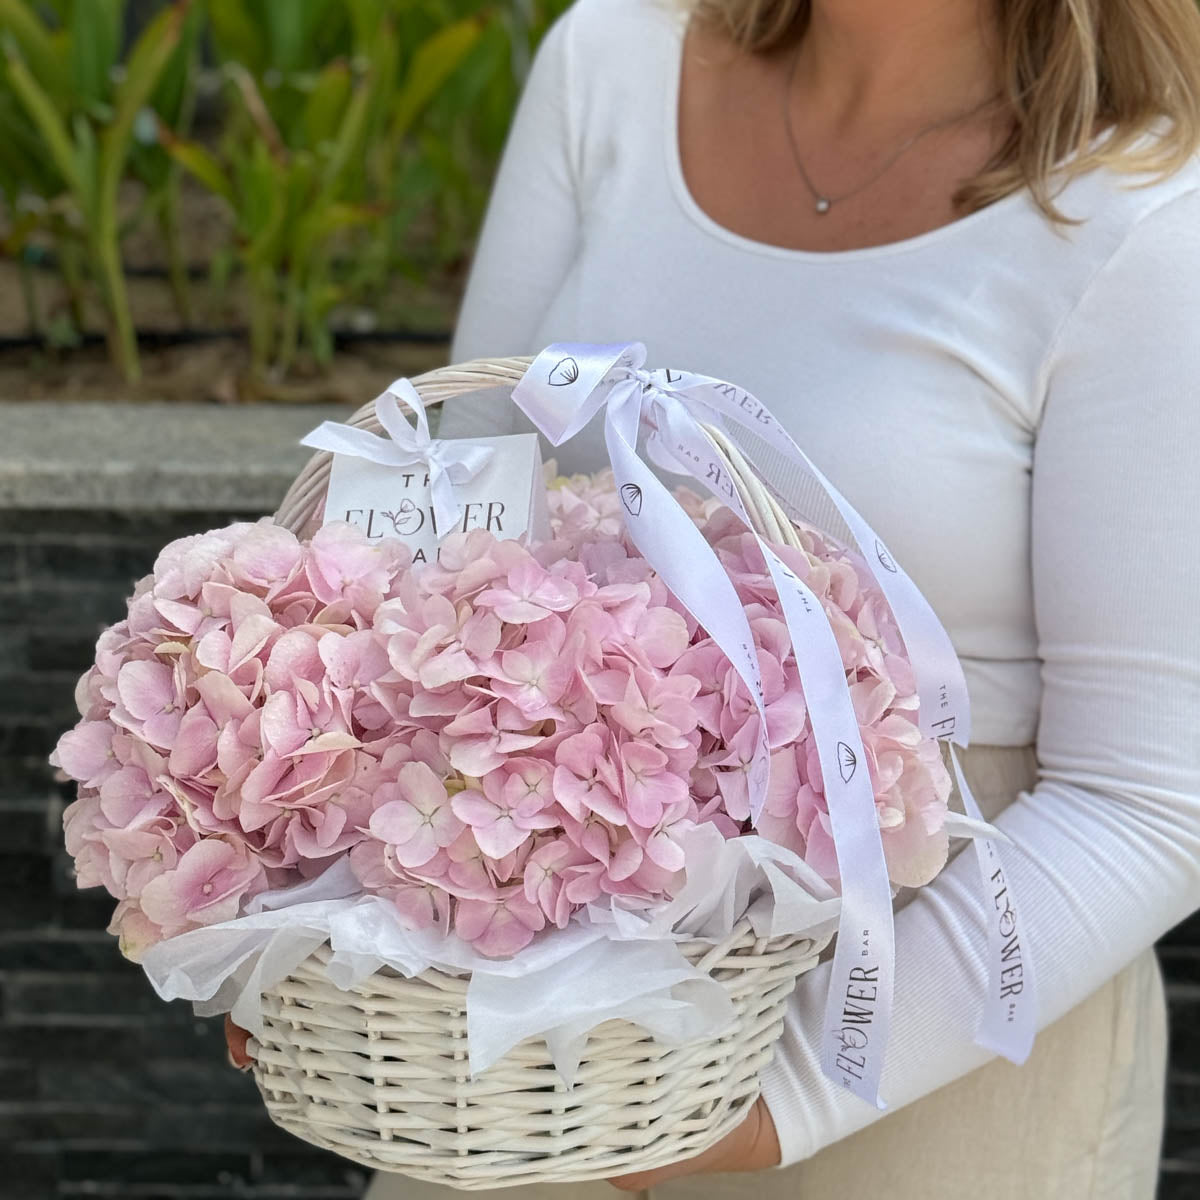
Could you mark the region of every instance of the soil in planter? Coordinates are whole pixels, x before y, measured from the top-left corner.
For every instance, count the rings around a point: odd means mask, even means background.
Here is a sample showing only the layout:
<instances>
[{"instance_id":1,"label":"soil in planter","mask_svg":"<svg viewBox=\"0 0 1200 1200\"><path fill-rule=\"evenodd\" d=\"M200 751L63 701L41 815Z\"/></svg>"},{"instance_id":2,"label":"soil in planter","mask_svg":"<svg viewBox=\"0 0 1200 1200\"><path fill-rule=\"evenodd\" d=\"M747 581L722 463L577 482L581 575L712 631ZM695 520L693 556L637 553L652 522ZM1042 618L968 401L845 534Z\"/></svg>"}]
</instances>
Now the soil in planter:
<instances>
[{"instance_id":1,"label":"soil in planter","mask_svg":"<svg viewBox=\"0 0 1200 1200\"><path fill-rule=\"evenodd\" d=\"M103 343L58 353L24 348L0 350L0 402L42 400L96 402L330 403L363 404L376 396L397 376L413 376L448 363L448 343L421 343L358 342L340 350L328 371L296 372L283 382L258 382L249 375L249 355L243 342L229 337L210 340L141 350L142 381L133 385L124 382L109 363Z\"/></svg>"}]
</instances>

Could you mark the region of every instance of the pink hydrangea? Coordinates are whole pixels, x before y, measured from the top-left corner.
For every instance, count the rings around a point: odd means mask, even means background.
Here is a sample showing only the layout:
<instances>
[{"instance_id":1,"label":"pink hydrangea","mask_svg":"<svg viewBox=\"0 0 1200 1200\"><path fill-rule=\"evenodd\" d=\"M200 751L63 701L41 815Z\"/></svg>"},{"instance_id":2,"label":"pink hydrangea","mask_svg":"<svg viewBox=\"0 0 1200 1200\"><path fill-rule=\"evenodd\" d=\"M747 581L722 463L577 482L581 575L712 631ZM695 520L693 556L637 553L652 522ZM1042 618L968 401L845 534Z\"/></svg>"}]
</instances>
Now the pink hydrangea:
<instances>
[{"instance_id":1,"label":"pink hydrangea","mask_svg":"<svg viewBox=\"0 0 1200 1200\"><path fill-rule=\"evenodd\" d=\"M100 635L94 664L75 689L82 721L62 737L51 760L81 786L64 819L80 886L104 885L120 901L112 926L134 957L159 938L236 916L256 892L315 874L365 838L381 781L377 739L391 718L380 703L376 685L393 672L381 639L371 630L374 612L411 564L406 551L396 543L371 545L350 525L327 527L307 544L265 519L178 540L159 553L153 574L137 583L126 619Z\"/></svg>"},{"instance_id":2,"label":"pink hydrangea","mask_svg":"<svg viewBox=\"0 0 1200 1200\"><path fill-rule=\"evenodd\" d=\"M546 927L564 927L584 905L611 897L646 905L673 893L684 867L684 834L701 822L732 838L750 832L747 772L758 738L758 714L737 672L625 538L611 474L554 481L548 492L554 540L533 546L476 531L448 536L435 563L415 567L400 542L370 541L350 524L331 524L304 542L266 520L172 542L133 592L127 618L99 637L95 661L75 690L82 720L61 739L52 760L81 786L64 822L80 886L104 886L120 901L111 927L132 957L161 938L234 917L258 891L303 880L345 856L364 889L391 902L404 925L456 933L487 955L515 954ZM917 886L931 879L946 859L945 810L951 787L937 747L918 733L913 675L887 605L857 558L813 531L803 531L803 548L780 553L824 603L840 648L862 734L889 870L895 883ZM719 556L748 614L762 668L773 772L758 832L794 850L836 887L839 875L811 727L785 625L758 546L727 510L685 492L680 499Z\"/></svg>"}]
</instances>

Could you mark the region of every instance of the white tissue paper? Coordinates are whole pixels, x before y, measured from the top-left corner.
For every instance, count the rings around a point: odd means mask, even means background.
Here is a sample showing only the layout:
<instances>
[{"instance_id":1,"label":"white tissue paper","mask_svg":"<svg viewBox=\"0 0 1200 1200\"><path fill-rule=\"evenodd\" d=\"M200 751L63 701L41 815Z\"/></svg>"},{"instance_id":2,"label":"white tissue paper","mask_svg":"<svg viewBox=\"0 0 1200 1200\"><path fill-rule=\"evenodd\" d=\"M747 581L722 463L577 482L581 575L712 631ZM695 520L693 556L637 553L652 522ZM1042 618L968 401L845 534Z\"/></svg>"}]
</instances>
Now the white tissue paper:
<instances>
[{"instance_id":1,"label":"white tissue paper","mask_svg":"<svg viewBox=\"0 0 1200 1200\"><path fill-rule=\"evenodd\" d=\"M363 893L345 858L305 884L257 895L239 918L179 935L150 947L141 964L160 998L191 1000L200 1016L229 1011L236 1024L261 1035L260 997L327 941L332 951L327 973L334 984L348 990L386 965L409 978L431 968L455 975L469 974L466 1003L469 1067L478 1076L524 1038L542 1036L563 1082L572 1083L590 1031L609 1019L623 1018L641 1026L664 1045L720 1036L732 1022L733 1012L723 988L680 953L680 940L722 941L745 915L758 936L801 934L812 939L814 958L836 929L840 900L826 883L793 852L755 835L726 841L712 825L700 825L682 839L688 866L675 899L637 910L612 902L590 905L561 930L550 928L510 960L489 959L455 936L405 928L390 901Z\"/></svg>"}]
</instances>

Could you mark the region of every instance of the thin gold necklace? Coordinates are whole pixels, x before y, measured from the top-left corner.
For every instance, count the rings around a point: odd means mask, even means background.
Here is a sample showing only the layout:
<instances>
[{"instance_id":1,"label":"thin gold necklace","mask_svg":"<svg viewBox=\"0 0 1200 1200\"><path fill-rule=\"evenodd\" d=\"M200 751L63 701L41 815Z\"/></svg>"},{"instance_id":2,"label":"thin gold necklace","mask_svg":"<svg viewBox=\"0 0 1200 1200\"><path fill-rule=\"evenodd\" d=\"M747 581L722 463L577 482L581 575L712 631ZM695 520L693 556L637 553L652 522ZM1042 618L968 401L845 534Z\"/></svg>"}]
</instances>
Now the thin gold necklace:
<instances>
[{"instance_id":1,"label":"thin gold necklace","mask_svg":"<svg viewBox=\"0 0 1200 1200\"><path fill-rule=\"evenodd\" d=\"M840 203L858 194L876 182L915 144L927 135L968 119L996 102L1000 96L994 95L971 109L922 128L905 140L884 164L866 180L854 188L834 197L816 187L803 164L794 129L791 111L790 98L800 53L799 46L791 64L783 93L783 118L793 159L802 180L813 198L816 214L826 215L835 203Z\"/></svg>"}]
</instances>

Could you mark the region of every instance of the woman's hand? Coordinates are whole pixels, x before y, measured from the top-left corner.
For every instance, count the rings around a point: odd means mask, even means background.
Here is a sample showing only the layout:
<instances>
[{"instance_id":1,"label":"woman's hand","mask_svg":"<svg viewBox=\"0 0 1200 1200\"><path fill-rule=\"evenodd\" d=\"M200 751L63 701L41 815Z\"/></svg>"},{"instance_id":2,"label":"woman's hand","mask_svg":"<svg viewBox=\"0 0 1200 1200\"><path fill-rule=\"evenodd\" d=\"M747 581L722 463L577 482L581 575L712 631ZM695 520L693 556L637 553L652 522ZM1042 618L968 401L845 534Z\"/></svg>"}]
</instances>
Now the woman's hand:
<instances>
[{"instance_id":1,"label":"woman's hand","mask_svg":"<svg viewBox=\"0 0 1200 1200\"><path fill-rule=\"evenodd\" d=\"M714 1145L696 1157L653 1170L612 1178L608 1182L618 1189L632 1192L654 1187L672 1179L693 1174L754 1171L779 1166L781 1151L774 1124L764 1100L760 1096L740 1125Z\"/></svg>"},{"instance_id":2,"label":"woman's hand","mask_svg":"<svg viewBox=\"0 0 1200 1200\"><path fill-rule=\"evenodd\" d=\"M254 1059L247 1053L247 1043L250 1035L247 1031L233 1023L228 1013L224 1021L224 1029L230 1064L240 1070L247 1071L252 1067Z\"/></svg>"}]
</instances>

